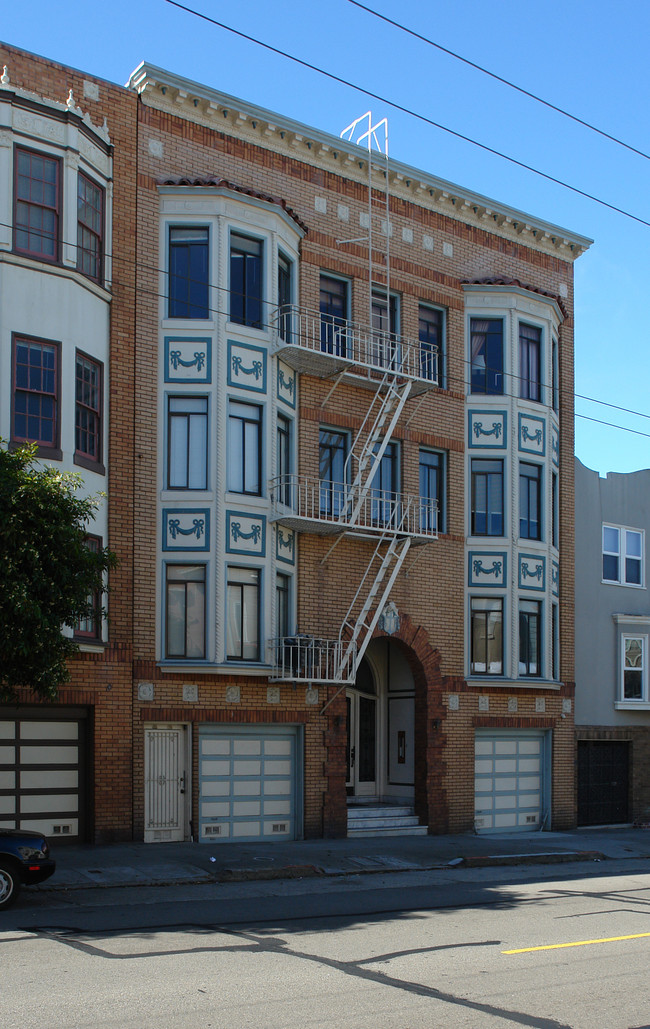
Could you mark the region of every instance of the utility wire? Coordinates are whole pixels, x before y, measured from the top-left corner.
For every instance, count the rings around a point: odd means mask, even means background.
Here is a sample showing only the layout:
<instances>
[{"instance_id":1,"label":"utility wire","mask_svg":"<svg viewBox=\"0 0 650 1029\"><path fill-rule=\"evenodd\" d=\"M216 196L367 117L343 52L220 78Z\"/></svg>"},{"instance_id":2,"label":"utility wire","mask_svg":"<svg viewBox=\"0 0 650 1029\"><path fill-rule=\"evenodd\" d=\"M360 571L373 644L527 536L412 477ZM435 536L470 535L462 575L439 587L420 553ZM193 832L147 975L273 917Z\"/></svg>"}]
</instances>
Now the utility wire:
<instances>
[{"instance_id":1,"label":"utility wire","mask_svg":"<svg viewBox=\"0 0 650 1029\"><path fill-rule=\"evenodd\" d=\"M398 29L456 59L552 110L564 116L622 147L650 161L649 154L548 101L505 78L453 51L397 21L390 18L356 0L348 0L351 4Z\"/></svg>"},{"instance_id":2,"label":"utility wire","mask_svg":"<svg viewBox=\"0 0 650 1029\"><path fill-rule=\"evenodd\" d=\"M169 4L267 50L328 78L433 127L441 130L457 138L566 189L636 222L650 227L650 221L646 220L581 189L463 134L400 104L284 51L182 4L174 0L164 0Z\"/></svg>"},{"instance_id":3,"label":"utility wire","mask_svg":"<svg viewBox=\"0 0 650 1029\"><path fill-rule=\"evenodd\" d=\"M606 407L640 418L650 420L650 414L628 408L569 390L557 384L558 394L569 395L576 399ZM168 269L104 252L102 264L109 258L113 263L132 267L136 275L140 272L152 273L157 276L164 275L168 280L169 274ZM110 285L136 292L141 295L169 302L169 293L145 288L140 281L134 285L113 276ZM184 279L189 285L195 284L204 285L222 295L230 296L235 292L229 287L189 276ZM445 374L446 380L464 389L471 386L471 362L465 357L462 362L468 369L468 378ZM574 412L575 416L604 425L641 435L647 434L615 423L604 421ZM229 316L230 310L223 307L211 307L206 308L210 317ZM59 247L74 251L82 248L76 243L59 240ZM274 322L262 321L258 327L262 331L278 328ZM516 399L520 399L517 394L505 391L498 396ZM262 301L263 306L274 311L278 306L268 301ZM511 380L522 381L523 377L508 371ZM486 367L486 372L498 372L504 374L503 369ZM0 222L0 227L7 228L14 227L9 223ZM541 389L552 389L552 385L541 383ZM41 235L35 230L30 230L31 235Z\"/></svg>"}]
</instances>

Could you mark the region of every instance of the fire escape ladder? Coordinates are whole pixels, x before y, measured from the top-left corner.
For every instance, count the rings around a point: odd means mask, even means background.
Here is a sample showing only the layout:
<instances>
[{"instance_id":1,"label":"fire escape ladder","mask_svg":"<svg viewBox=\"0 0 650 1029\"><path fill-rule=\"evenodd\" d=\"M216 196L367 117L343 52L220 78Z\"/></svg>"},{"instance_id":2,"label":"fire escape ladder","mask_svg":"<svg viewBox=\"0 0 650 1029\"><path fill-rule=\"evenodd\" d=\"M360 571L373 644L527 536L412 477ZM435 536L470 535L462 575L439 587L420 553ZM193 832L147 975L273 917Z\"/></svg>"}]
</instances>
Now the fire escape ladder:
<instances>
[{"instance_id":1,"label":"fire escape ladder","mask_svg":"<svg viewBox=\"0 0 650 1029\"><path fill-rule=\"evenodd\" d=\"M361 582L347 612L339 634L339 639L342 643L340 676L347 677L348 665L354 660L357 667L369 643L384 606L411 545L411 537L401 538L396 535L391 537L383 536L377 545ZM366 594L357 617L353 616L353 611L369 580L374 573L374 577ZM342 636L345 629L352 629L349 638L343 642ZM382 549L389 538L391 542L383 554Z\"/></svg>"},{"instance_id":2,"label":"fire escape ladder","mask_svg":"<svg viewBox=\"0 0 650 1029\"><path fill-rule=\"evenodd\" d=\"M346 500L342 508L339 521L348 525L354 525L372 484L376 472L389 443L412 387L410 380L399 382L394 372L386 372L382 384L383 388L375 394L346 461L345 476L349 475L354 463L356 463L355 475L346 493ZM366 428L374 417L371 427L364 440L363 435Z\"/></svg>"}]
</instances>

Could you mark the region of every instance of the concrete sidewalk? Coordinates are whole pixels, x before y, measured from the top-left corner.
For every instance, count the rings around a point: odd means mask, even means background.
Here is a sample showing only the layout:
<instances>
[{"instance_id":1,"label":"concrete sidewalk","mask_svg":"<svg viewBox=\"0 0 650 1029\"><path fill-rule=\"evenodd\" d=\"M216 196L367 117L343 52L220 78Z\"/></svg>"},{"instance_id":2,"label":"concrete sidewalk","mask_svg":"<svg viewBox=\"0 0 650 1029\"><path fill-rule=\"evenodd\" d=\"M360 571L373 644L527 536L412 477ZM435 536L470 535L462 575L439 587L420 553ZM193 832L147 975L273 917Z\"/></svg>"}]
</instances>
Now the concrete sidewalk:
<instances>
[{"instance_id":1,"label":"concrete sidewalk","mask_svg":"<svg viewBox=\"0 0 650 1029\"><path fill-rule=\"evenodd\" d=\"M52 846L57 868L54 876L36 890L81 889L122 886L141 886L293 878L311 876L338 876L352 874L511 864L534 864L650 858L650 830L623 827L552 832L480 836L472 835L409 837L377 837L364 839L316 840L261 844L255 843L202 844L194 843L145 844L137 842L106 845Z\"/></svg>"}]
</instances>

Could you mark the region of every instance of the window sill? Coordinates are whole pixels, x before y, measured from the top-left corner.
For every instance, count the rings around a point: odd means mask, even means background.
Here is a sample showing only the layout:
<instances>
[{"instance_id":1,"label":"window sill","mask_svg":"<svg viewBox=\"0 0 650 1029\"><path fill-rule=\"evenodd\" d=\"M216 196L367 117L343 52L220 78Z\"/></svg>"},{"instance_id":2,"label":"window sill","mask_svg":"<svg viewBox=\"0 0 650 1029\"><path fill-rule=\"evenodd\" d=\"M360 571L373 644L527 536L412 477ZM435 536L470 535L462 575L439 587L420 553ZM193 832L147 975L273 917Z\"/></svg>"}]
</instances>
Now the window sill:
<instances>
[{"instance_id":1,"label":"window sill","mask_svg":"<svg viewBox=\"0 0 650 1029\"><path fill-rule=\"evenodd\" d=\"M70 279L104 301L109 301L113 298L109 287L98 283L77 269L75 265L70 265L44 258L33 257L20 252L0 250L0 261L6 262L26 268Z\"/></svg>"},{"instance_id":2,"label":"window sill","mask_svg":"<svg viewBox=\"0 0 650 1029\"><path fill-rule=\"evenodd\" d=\"M639 584L622 582L611 580L606 580L602 579L601 582L604 585L610 585L639 590L643 590L647 587L643 584Z\"/></svg>"},{"instance_id":3,"label":"window sill","mask_svg":"<svg viewBox=\"0 0 650 1029\"><path fill-rule=\"evenodd\" d=\"M61 449L57 447L53 447L37 444L36 457L42 459L60 461L63 459L63 454ZM8 450L13 451L23 446L31 445L34 441L17 439L11 439Z\"/></svg>"},{"instance_id":4,"label":"window sill","mask_svg":"<svg viewBox=\"0 0 650 1029\"><path fill-rule=\"evenodd\" d=\"M469 686L495 687L513 689L529 689L560 690L564 684L560 681L545 679L541 677L532 677L515 679L511 679L504 676L495 676L475 675L466 677L466 681Z\"/></svg>"},{"instance_id":5,"label":"window sill","mask_svg":"<svg viewBox=\"0 0 650 1029\"><path fill-rule=\"evenodd\" d=\"M203 662L191 659L187 661L171 660L165 660L157 662L157 667L164 673L219 674L233 677L233 673L244 676L268 676L274 667L269 664L253 664L244 662L240 664L235 662L225 664L207 661Z\"/></svg>"},{"instance_id":6,"label":"window sill","mask_svg":"<svg viewBox=\"0 0 650 1029\"><path fill-rule=\"evenodd\" d=\"M624 701L615 701L614 706L616 710L625 710L632 711L636 710L643 711L650 711L650 701L634 701L626 700Z\"/></svg>"},{"instance_id":7,"label":"window sill","mask_svg":"<svg viewBox=\"0 0 650 1029\"><path fill-rule=\"evenodd\" d=\"M74 641L78 646L80 653L87 653L102 654L108 646L107 643L100 641L92 641L82 640L81 638L73 637Z\"/></svg>"},{"instance_id":8,"label":"window sill","mask_svg":"<svg viewBox=\"0 0 650 1029\"><path fill-rule=\"evenodd\" d=\"M102 475L106 475L106 470L104 464L93 459L80 454L75 454L73 458L74 464L87 470Z\"/></svg>"}]
</instances>

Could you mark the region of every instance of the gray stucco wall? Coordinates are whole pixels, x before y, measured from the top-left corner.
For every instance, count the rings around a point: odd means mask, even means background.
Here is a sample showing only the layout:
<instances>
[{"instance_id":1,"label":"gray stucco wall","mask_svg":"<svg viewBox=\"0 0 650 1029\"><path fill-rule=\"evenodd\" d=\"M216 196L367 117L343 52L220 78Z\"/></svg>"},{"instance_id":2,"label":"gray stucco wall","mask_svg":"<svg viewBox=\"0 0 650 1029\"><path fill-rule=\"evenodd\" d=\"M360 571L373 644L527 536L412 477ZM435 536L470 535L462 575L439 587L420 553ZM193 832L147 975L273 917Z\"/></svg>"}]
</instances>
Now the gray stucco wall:
<instances>
[{"instance_id":1,"label":"gray stucco wall","mask_svg":"<svg viewBox=\"0 0 650 1029\"><path fill-rule=\"evenodd\" d=\"M648 588L648 538L650 534L650 469L631 473L610 473L604 479L575 459L575 573L575 659L576 679L575 726L650 726L650 709L617 710L614 705L618 698L619 670L618 648L621 632L629 631L641 634L650 632L650 598ZM612 524L645 531L643 588L602 582L602 523ZM613 615L647 616L648 627L614 621Z\"/></svg>"}]
</instances>

